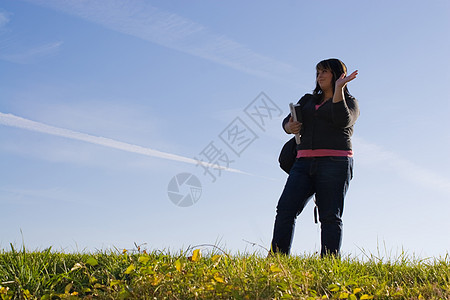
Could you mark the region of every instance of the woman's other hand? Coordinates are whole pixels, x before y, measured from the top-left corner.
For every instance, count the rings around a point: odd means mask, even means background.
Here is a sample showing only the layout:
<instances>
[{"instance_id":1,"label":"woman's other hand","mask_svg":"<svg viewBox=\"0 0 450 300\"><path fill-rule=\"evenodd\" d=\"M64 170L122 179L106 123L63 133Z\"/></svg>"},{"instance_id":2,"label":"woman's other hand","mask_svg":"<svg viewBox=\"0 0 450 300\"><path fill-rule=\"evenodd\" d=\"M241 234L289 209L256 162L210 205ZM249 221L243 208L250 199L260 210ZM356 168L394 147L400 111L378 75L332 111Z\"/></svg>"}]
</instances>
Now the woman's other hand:
<instances>
[{"instance_id":1,"label":"woman's other hand","mask_svg":"<svg viewBox=\"0 0 450 300\"><path fill-rule=\"evenodd\" d=\"M285 125L285 130L287 133L296 134L300 132L301 128L301 123L297 121L294 121L292 115L289 120Z\"/></svg>"}]
</instances>

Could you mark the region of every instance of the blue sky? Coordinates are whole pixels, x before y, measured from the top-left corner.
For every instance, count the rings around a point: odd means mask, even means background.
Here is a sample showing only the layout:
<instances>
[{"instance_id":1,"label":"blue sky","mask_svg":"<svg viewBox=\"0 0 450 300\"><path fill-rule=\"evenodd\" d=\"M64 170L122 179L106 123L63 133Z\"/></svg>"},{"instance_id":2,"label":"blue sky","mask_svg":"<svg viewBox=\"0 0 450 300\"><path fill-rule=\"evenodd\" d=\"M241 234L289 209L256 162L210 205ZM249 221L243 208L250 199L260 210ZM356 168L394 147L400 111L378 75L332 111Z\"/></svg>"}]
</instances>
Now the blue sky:
<instances>
[{"instance_id":1,"label":"blue sky","mask_svg":"<svg viewBox=\"0 0 450 300\"><path fill-rule=\"evenodd\" d=\"M450 247L447 237L450 226L450 180L449 97L445 91L450 80L450 5L448 1L283 1L109 1L41 0L19 1L5 0L0 5L0 204L0 248L8 249L10 243L40 249L51 246L56 250L73 251L134 247L134 243L150 249L180 250L197 244L217 244L232 252L257 251L263 249L246 241L269 247L276 205L287 177L276 163L279 152L288 137L279 124L288 111L288 104L314 89L315 64L324 58L337 57L344 61L350 71L359 70L359 77L348 85L350 92L359 100L361 115L356 124L354 137L355 171L345 203L343 252L357 256L367 253L408 253L423 257L445 255ZM314 252L320 249L319 227L313 223L313 206L311 202L298 219L292 251L297 254ZM170 180L182 173L193 174L201 183L201 195L193 206L180 207L171 202L168 192ZM270 104L262 127L246 113L261 101ZM218 170L217 166L198 166L196 158L206 162L208 153L229 170ZM235 128L247 128L243 136L229 136ZM189 193L184 185L179 194Z\"/></svg>"}]
</instances>

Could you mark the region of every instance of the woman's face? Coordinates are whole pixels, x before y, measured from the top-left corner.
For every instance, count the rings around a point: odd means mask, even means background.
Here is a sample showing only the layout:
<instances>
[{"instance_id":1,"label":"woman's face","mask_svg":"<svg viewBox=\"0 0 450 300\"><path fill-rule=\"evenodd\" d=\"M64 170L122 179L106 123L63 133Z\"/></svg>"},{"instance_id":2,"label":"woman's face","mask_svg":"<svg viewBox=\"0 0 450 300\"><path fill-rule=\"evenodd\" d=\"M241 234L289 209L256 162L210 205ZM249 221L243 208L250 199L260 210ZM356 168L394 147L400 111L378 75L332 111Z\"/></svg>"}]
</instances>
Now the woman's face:
<instances>
[{"instance_id":1,"label":"woman's face","mask_svg":"<svg viewBox=\"0 0 450 300\"><path fill-rule=\"evenodd\" d=\"M321 69L317 70L317 82L322 90L322 91L326 92L324 91L332 90L332 86L333 82L332 83L333 78L333 74L332 74L331 70L327 69Z\"/></svg>"}]
</instances>

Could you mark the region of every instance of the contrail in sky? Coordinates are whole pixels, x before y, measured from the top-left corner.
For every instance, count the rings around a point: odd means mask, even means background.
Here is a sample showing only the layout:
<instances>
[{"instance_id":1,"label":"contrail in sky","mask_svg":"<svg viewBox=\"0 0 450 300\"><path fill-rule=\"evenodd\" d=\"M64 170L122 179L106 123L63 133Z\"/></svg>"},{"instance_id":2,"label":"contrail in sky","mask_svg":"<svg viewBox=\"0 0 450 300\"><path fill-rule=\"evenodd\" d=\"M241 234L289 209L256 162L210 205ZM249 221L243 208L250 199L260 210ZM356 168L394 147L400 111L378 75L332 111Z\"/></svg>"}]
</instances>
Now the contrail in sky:
<instances>
[{"instance_id":1,"label":"contrail in sky","mask_svg":"<svg viewBox=\"0 0 450 300\"><path fill-rule=\"evenodd\" d=\"M167 153L152 149L107 138L91 135L53 126L30 120L10 114L0 113L0 124L4 125L48 134L86 142L125 151L149 156L198 165L200 162L194 159L173 154ZM239 170L205 162L200 163L205 166L231 172L254 176L255 175L245 172Z\"/></svg>"}]
</instances>

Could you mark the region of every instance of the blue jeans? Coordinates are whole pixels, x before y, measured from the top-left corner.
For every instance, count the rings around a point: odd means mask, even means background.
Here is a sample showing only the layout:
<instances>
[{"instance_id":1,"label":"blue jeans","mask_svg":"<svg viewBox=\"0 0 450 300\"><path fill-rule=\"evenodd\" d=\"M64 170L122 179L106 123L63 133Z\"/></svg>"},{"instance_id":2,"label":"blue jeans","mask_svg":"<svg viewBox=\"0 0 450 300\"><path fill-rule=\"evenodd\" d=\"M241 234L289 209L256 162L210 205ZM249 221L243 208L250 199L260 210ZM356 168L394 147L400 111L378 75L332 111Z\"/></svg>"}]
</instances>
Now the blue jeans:
<instances>
[{"instance_id":1,"label":"blue jeans","mask_svg":"<svg viewBox=\"0 0 450 300\"><path fill-rule=\"evenodd\" d=\"M314 158L300 158L296 160L291 170L284 189L278 203L271 248L275 252L280 252L285 254L289 254L291 246L296 219L311 198L315 194L317 204L319 213L319 220L321 224L321 256L328 254L338 255L340 250L342 237L342 218L344 203L344 198L353 175L353 158L349 157L318 157Z\"/></svg>"}]
</instances>

